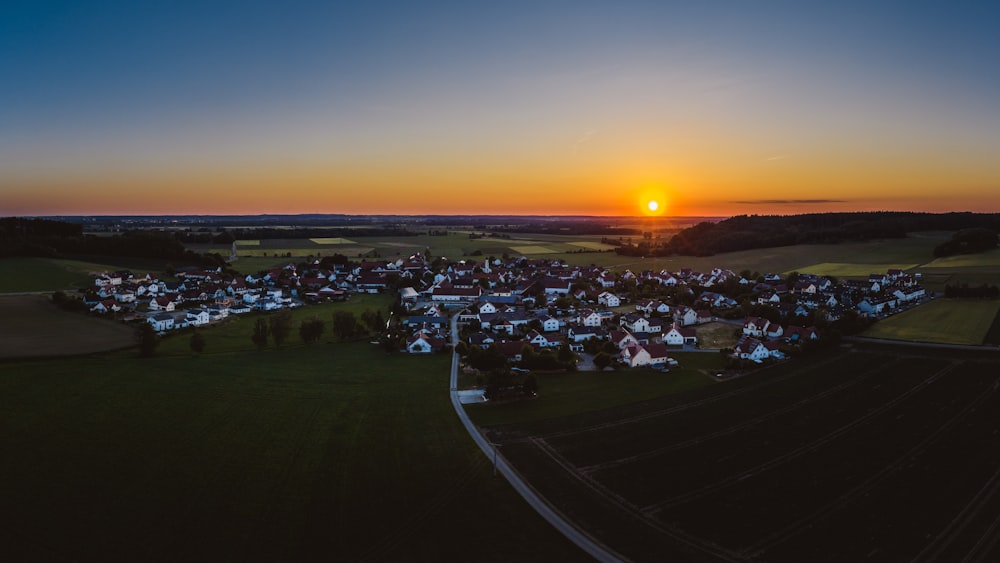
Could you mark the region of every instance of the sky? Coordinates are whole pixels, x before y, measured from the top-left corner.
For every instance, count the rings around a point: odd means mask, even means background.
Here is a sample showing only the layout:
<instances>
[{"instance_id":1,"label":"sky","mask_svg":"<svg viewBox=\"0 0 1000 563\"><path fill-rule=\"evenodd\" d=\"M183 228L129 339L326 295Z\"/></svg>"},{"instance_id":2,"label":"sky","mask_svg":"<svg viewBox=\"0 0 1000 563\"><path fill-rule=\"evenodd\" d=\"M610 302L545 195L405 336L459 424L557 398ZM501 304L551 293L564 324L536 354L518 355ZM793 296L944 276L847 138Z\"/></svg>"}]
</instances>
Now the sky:
<instances>
[{"instance_id":1,"label":"sky","mask_svg":"<svg viewBox=\"0 0 1000 563\"><path fill-rule=\"evenodd\" d=\"M701 0L661 1L347 2L172 0L58 2L13 0L0 3L0 215L343 213L358 214L453 214L642 215L654 199L659 215L697 216L875 210L1000 212L1000 5L994 2Z\"/></svg>"}]
</instances>

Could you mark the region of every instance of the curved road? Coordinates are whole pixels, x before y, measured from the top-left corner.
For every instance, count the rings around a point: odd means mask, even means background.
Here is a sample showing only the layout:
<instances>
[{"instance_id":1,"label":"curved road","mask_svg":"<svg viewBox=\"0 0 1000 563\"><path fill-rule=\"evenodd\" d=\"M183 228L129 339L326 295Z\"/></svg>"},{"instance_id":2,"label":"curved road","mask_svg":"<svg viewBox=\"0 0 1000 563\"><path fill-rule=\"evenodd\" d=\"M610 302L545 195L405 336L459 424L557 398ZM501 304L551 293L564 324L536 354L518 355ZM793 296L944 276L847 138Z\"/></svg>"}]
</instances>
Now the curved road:
<instances>
[{"instance_id":1,"label":"curved road","mask_svg":"<svg viewBox=\"0 0 1000 563\"><path fill-rule=\"evenodd\" d=\"M507 462L503 456L495 452L494 448L469 418L459 400L457 389L457 381L459 358L458 353L453 353L450 384L450 394L452 403L459 418L474 441L489 459L495 459L496 468L521 496L546 520L571 541L591 556L600 561L613 562L624 561L624 558L599 543L567 520L532 488L522 478ZM451 318L452 346L458 343L457 314Z\"/></svg>"}]
</instances>

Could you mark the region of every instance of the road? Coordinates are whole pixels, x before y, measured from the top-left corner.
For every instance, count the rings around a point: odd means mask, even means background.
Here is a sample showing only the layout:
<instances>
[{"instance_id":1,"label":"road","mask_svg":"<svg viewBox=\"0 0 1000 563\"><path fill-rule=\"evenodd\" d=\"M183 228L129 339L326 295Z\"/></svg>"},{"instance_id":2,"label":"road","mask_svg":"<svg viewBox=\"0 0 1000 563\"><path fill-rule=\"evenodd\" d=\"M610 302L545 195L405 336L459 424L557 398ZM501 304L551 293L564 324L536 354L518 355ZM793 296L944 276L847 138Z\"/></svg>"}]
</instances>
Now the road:
<instances>
[{"instance_id":1,"label":"road","mask_svg":"<svg viewBox=\"0 0 1000 563\"><path fill-rule=\"evenodd\" d=\"M567 520L553 507L546 502L508 463L505 459L482 434L469 418L459 400L457 389L457 382L459 363L458 353L453 353L450 384L450 394L452 403L459 418L469 434L485 455L496 463L496 469L511 485L540 515L577 546L599 561L611 562L624 561L625 559L601 544ZM452 345L458 344L457 315L453 315L451 321Z\"/></svg>"}]
</instances>

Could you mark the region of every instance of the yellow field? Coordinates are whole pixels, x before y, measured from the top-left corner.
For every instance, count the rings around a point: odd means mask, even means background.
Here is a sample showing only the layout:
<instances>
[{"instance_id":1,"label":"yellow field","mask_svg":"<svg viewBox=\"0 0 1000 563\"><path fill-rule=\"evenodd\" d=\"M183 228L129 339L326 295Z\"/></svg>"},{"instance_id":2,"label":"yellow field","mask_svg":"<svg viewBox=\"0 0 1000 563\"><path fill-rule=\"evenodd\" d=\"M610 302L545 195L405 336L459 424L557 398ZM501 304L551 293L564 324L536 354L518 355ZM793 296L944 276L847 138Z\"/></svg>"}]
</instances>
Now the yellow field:
<instances>
[{"instance_id":1,"label":"yellow field","mask_svg":"<svg viewBox=\"0 0 1000 563\"><path fill-rule=\"evenodd\" d=\"M861 335L867 337L922 342L981 345L1000 307L1000 302L994 301L950 299L938 299L886 319L879 321Z\"/></svg>"},{"instance_id":2,"label":"yellow field","mask_svg":"<svg viewBox=\"0 0 1000 563\"><path fill-rule=\"evenodd\" d=\"M966 267L989 266L1000 266L1000 249L977 254L958 255L936 259L922 266L928 268L949 268Z\"/></svg>"},{"instance_id":3,"label":"yellow field","mask_svg":"<svg viewBox=\"0 0 1000 563\"><path fill-rule=\"evenodd\" d=\"M803 267L797 270L800 273L806 273L820 275L830 275L844 277L866 277L872 273L884 273L890 269L895 269L906 270L918 267L920 264L900 264L896 263L884 264L833 263L820 263Z\"/></svg>"},{"instance_id":4,"label":"yellow field","mask_svg":"<svg viewBox=\"0 0 1000 563\"><path fill-rule=\"evenodd\" d=\"M258 240L237 240L236 242L237 246L260 246L262 241Z\"/></svg>"},{"instance_id":5,"label":"yellow field","mask_svg":"<svg viewBox=\"0 0 1000 563\"><path fill-rule=\"evenodd\" d=\"M322 245L334 245L351 244L355 244L354 241L351 241L345 238L337 237L330 238L313 238L309 240L315 244Z\"/></svg>"},{"instance_id":6,"label":"yellow field","mask_svg":"<svg viewBox=\"0 0 1000 563\"><path fill-rule=\"evenodd\" d=\"M557 253L558 251L553 249L541 246L530 245L528 246L510 246L511 249L518 253L527 255L530 254L546 254Z\"/></svg>"}]
</instances>

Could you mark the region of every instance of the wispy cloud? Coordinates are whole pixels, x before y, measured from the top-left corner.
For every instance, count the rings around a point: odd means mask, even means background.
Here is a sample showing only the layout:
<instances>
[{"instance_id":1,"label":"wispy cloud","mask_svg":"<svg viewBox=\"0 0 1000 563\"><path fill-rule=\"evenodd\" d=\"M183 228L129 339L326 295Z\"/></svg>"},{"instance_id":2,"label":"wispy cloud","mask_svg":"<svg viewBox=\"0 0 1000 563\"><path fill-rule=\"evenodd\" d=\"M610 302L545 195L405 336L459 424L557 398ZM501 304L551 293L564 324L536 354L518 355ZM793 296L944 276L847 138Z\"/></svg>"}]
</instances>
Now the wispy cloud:
<instances>
[{"instance_id":1,"label":"wispy cloud","mask_svg":"<svg viewBox=\"0 0 1000 563\"><path fill-rule=\"evenodd\" d=\"M575 156L580 146L581 145L591 140L598 132L597 130L589 130L576 140L573 146L573 153Z\"/></svg>"},{"instance_id":2,"label":"wispy cloud","mask_svg":"<svg viewBox=\"0 0 1000 563\"><path fill-rule=\"evenodd\" d=\"M782 160L787 158L787 155L782 155L778 156L775 156L767 158L766 160L771 161Z\"/></svg>"},{"instance_id":3,"label":"wispy cloud","mask_svg":"<svg viewBox=\"0 0 1000 563\"><path fill-rule=\"evenodd\" d=\"M762 199L758 200L738 200L731 202L738 204L761 204L780 205L803 204L815 204L838 203L845 203L849 200L829 199Z\"/></svg>"}]
</instances>

